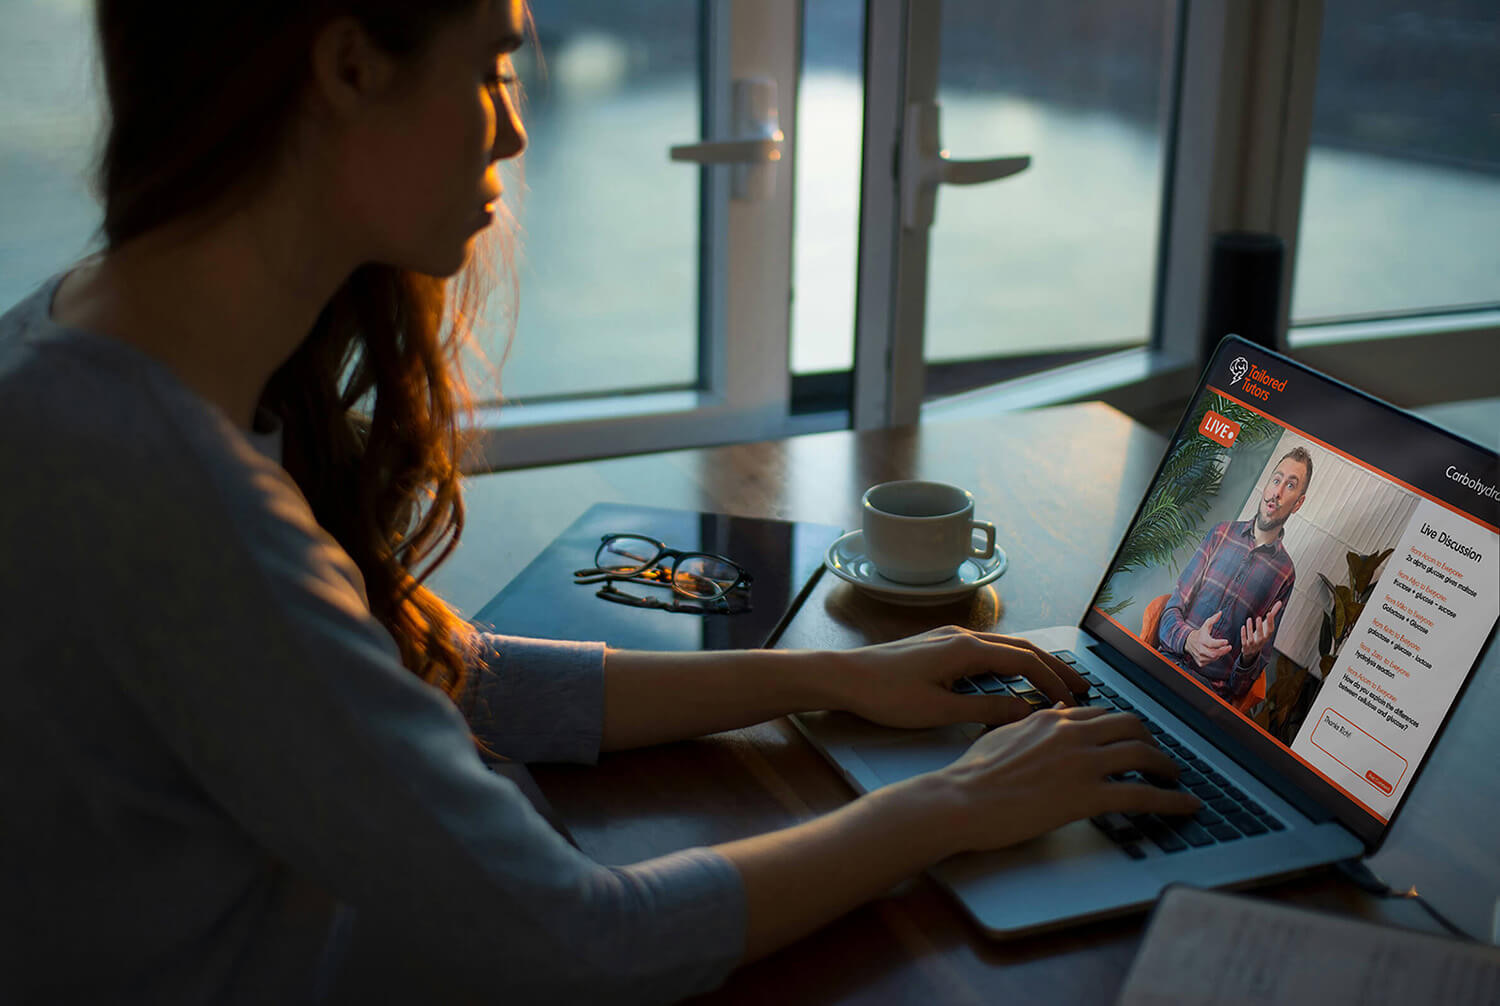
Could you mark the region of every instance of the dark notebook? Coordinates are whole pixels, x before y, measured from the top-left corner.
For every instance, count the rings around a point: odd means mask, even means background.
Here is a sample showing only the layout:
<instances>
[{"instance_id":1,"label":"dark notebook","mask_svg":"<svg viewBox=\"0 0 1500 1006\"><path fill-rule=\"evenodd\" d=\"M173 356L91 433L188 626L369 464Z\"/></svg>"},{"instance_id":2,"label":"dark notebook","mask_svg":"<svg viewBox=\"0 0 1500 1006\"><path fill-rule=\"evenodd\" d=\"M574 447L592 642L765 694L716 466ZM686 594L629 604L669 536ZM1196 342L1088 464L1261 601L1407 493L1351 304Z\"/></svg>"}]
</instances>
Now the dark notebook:
<instances>
[{"instance_id":1,"label":"dark notebook","mask_svg":"<svg viewBox=\"0 0 1500 1006\"><path fill-rule=\"evenodd\" d=\"M499 633L538 638L597 641L619 648L678 651L751 648L772 646L819 574L827 548L842 532L834 526L602 502L591 507L475 615L474 623ZM572 572L591 566L602 535L611 533L636 533L656 538L675 550L709 552L727 557L751 572L750 610L731 614L691 614L628 606L595 596L600 585L575 585ZM664 587L628 585L632 592L670 600L671 592Z\"/></svg>"}]
</instances>

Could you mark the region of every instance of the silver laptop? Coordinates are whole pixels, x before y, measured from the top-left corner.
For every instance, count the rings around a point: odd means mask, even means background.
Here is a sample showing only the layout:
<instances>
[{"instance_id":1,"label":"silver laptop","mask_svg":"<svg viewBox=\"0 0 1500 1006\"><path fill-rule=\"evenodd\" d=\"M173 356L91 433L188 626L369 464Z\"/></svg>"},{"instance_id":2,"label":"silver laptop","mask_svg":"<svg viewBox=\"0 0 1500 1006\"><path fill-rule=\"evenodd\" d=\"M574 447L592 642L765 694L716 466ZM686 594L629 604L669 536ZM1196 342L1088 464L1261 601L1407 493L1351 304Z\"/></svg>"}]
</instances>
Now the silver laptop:
<instances>
[{"instance_id":1,"label":"silver laptop","mask_svg":"<svg viewBox=\"0 0 1500 1006\"><path fill-rule=\"evenodd\" d=\"M1184 768L1180 784L1204 798L1205 810L1190 818L1114 815L1079 821L1013 848L952 858L931 871L987 932L1007 938L1143 909L1171 882L1226 888L1263 883L1371 852L1377 848L1490 640L1500 613L1500 463L1495 453L1253 344L1230 337L1221 343L1081 624L1018 633L1073 664L1091 685L1086 702L1134 712ZM986 728L974 723L927 731L895 731L835 712L795 717L802 731L858 791L868 791L949 764ZM1017 694L1038 706L1046 703L1024 680L978 674L957 682L956 691ZM1274 609L1275 627L1256 655L1246 656L1239 626Z\"/></svg>"}]
</instances>

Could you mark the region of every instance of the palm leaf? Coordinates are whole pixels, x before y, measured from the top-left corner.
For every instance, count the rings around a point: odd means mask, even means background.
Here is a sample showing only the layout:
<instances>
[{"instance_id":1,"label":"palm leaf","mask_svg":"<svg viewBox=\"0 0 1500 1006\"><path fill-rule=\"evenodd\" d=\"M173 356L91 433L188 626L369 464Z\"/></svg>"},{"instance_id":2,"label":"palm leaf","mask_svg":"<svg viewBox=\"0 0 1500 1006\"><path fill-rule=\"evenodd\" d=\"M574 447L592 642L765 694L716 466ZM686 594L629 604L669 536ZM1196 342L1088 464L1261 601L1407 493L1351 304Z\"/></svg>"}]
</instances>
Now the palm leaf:
<instances>
[{"instance_id":1,"label":"palm leaf","mask_svg":"<svg viewBox=\"0 0 1500 1006\"><path fill-rule=\"evenodd\" d=\"M1204 436L1188 436L1181 440L1166 461L1125 541L1111 571L1111 577L1135 569L1170 564L1175 572L1177 565L1176 557L1184 546L1201 539L1201 525L1221 489L1229 452L1218 443ZM1281 433L1282 429L1262 416L1219 395L1210 395L1201 400L1193 416L1195 429L1210 408L1241 425L1241 432L1235 447L1253 446ZM1107 583L1099 598L1101 608L1113 614L1129 605L1130 599L1116 603Z\"/></svg>"}]
</instances>

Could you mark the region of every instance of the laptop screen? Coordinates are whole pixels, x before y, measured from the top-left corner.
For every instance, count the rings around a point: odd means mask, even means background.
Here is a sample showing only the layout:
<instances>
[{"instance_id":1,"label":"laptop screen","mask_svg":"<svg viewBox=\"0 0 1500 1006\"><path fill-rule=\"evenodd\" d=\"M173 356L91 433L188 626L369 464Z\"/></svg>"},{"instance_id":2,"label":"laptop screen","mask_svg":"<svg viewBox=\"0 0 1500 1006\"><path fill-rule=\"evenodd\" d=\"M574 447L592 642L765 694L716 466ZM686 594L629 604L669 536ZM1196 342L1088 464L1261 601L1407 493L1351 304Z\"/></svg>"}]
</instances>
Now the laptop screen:
<instances>
[{"instance_id":1,"label":"laptop screen","mask_svg":"<svg viewBox=\"0 0 1500 1006\"><path fill-rule=\"evenodd\" d=\"M1238 338L1221 343L1085 618L1085 625L1294 781L1369 842L1378 838L1399 805L1500 617L1500 464L1495 453Z\"/></svg>"}]
</instances>

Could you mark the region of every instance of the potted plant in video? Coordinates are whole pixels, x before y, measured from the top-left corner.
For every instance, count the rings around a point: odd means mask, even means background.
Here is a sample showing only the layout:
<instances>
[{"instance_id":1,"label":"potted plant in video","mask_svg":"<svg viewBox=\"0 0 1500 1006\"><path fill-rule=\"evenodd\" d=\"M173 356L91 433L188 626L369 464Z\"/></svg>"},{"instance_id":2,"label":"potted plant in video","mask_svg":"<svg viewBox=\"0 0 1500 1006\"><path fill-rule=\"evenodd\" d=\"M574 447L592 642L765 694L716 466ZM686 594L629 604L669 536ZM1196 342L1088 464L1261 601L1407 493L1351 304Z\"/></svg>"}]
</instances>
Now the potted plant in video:
<instances>
[{"instance_id":1,"label":"potted plant in video","mask_svg":"<svg viewBox=\"0 0 1500 1006\"><path fill-rule=\"evenodd\" d=\"M1132 604L1133 596L1116 601L1113 592L1114 577L1127 571L1174 563L1177 551L1202 539L1204 518L1219 493L1229 461L1230 449L1205 436L1185 436L1167 460L1121 550L1119 558L1099 596L1097 605L1107 614L1114 616ZM1235 449L1248 450L1280 435L1283 429L1264 416L1215 393L1204 397L1191 418L1191 429L1198 429L1209 408L1241 426Z\"/></svg>"},{"instance_id":2,"label":"potted plant in video","mask_svg":"<svg viewBox=\"0 0 1500 1006\"><path fill-rule=\"evenodd\" d=\"M1255 715L1254 720L1284 743L1290 744L1297 734L1321 687L1336 663L1338 654L1375 590L1377 572L1395 549L1388 549L1363 555L1351 551L1346 553L1348 572L1347 583L1335 584L1319 571L1318 576L1327 596L1319 640L1318 675L1311 674L1308 669L1299 667L1283 655L1278 654L1274 677L1267 690L1267 698Z\"/></svg>"}]
</instances>

